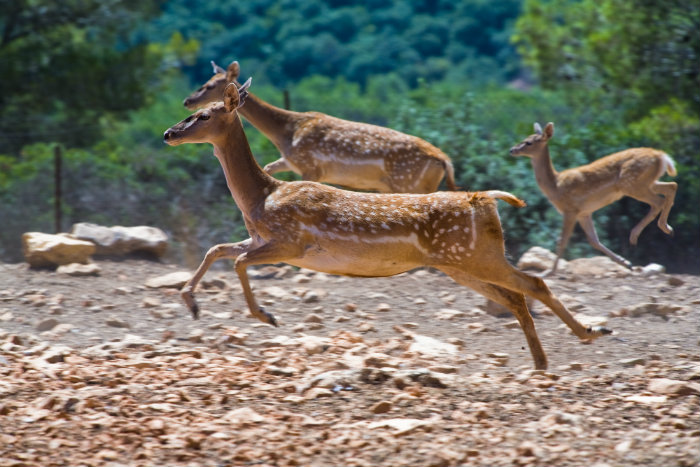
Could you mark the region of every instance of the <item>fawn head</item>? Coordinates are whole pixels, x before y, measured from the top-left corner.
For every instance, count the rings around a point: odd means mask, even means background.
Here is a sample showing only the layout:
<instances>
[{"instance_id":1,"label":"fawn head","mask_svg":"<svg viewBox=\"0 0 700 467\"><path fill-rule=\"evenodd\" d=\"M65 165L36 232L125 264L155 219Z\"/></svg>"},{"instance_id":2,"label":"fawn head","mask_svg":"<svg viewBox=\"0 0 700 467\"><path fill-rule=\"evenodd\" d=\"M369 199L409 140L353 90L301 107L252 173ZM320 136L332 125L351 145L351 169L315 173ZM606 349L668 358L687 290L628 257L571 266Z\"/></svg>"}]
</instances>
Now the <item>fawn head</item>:
<instances>
[{"instance_id":1,"label":"fawn head","mask_svg":"<svg viewBox=\"0 0 700 467\"><path fill-rule=\"evenodd\" d=\"M244 104L252 78L249 78L240 88L233 82L228 84L223 91L223 101L219 100L203 108L198 110L188 117L165 131L164 136L164 143L173 146L185 143L201 143L212 142L219 135L225 134L232 118L237 117L236 110Z\"/></svg>"},{"instance_id":2,"label":"fawn head","mask_svg":"<svg viewBox=\"0 0 700 467\"><path fill-rule=\"evenodd\" d=\"M510 154L514 156L524 156L531 157L540 153L540 152L554 133L554 124L550 121L543 130L539 123L534 123L534 129L535 133L527 137L520 143L514 146L510 150Z\"/></svg>"},{"instance_id":3,"label":"fawn head","mask_svg":"<svg viewBox=\"0 0 700 467\"><path fill-rule=\"evenodd\" d=\"M190 110L195 110L206 105L220 100L225 88L228 84L237 80L240 73L240 67L237 61L231 62L226 70L225 70L213 61L211 61L214 74L207 82L198 89L192 93L183 101L183 105Z\"/></svg>"}]
</instances>

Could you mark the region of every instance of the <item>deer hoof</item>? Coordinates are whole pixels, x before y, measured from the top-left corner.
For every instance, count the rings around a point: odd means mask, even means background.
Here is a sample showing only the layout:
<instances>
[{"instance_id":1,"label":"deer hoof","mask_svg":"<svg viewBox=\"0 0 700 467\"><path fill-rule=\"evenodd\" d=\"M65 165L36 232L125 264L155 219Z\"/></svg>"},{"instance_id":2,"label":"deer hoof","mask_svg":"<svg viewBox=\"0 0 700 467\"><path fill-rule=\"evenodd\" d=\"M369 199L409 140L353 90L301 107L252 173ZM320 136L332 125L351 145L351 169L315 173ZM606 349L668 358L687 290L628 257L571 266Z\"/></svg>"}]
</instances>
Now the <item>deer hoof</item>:
<instances>
[{"instance_id":1,"label":"deer hoof","mask_svg":"<svg viewBox=\"0 0 700 467\"><path fill-rule=\"evenodd\" d=\"M613 331L605 327L601 326L589 326L586 330L589 337L590 338L596 338L604 335L608 335L612 334Z\"/></svg>"},{"instance_id":2,"label":"deer hoof","mask_svg":"<svg viewBox=\"0 0 700 467\"><path fill-rule=\"evenodd\" d=\"M261 315L260 320L275 327L278 327L278 323L275 317L272 313L265 311L265 309L261 307L260 306L260 311Z\"/></svg>"},{"instance_id":3,"label":"deer hoof","mask_svg":"<svg viewBox=\"0 0 700 467\"><path fill-rule=\"evenodd\" d=\"M194 320L198 320L199 318L199 307L197 303L194 303L191 307L190 309Z\"/></svg>"}]
</instances>

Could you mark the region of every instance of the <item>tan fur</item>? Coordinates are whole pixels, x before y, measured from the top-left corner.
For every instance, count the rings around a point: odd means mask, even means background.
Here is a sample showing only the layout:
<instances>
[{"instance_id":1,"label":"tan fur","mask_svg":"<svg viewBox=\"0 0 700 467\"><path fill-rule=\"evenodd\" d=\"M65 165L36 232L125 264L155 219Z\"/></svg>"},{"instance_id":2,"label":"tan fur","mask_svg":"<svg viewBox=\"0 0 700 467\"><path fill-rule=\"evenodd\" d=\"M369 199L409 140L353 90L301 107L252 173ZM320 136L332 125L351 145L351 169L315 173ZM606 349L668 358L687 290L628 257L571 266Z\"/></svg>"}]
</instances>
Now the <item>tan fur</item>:
<instances>
[{"instance_id":1,"label":"tan fur","mask_svg":"<svg viewBox=\"0 0 700 467\"><path fill-rule=\"evenodd\" d=\"M563 227L557 249L557 257L549 273L555 272L558 262L564 251L577 222L582 226L591 245L621 265L631 268L631 263L608 249L599 242L592 218L593 212L625 196L631 197L651 205L650 212L631 230L630 243L635 245L643 229L660 213L658 227L667 234L672 234L673 230L667 223L669 212L673 204L677 186L676 182L658 182L659 178L665 173L676 175L673 159L664 152L650 148L632 148L606 156L589 164L559 172L554 169L549 155L548 142L554 132L554 126L550 121L543 130L535 123L535 132L509 151L513 156L530 156L538 186L564 218Z\"/></svg>"},{"instance_id":2,"label":"tan fur","mask_svg":"<svg viewBox=\"0 0 700 467\"><path fill-rule=\"evenodd\" d=\"M469 192L440 192L428 194L380 194L351 192L313 182L285 182L277 180L262 170L253 157L236 111L240 101L237 88L234 84L226 88L224 102L211 104L165 132L164 139L169 145L210 142L221 164L233 197L242 212L251 237L243 242L218 245L210 249L192 278L182 289L181 295L196 318L199 309L192 292L214 260L232 258L251 314L264 322L276 325L276 319L257 304L249 284L246 268L251 265L282 262L333 274L370 277L395 275L418 267L429 266L441 270L458 282L509 308L515 314L523 329L537 369L546 369L547 361L525 301L524 293L547 304L581 339L591 339L610 332L603 328L586 328L576 321L540 278L530 276L514 268L505 258L503 235L496 205L497 198L521 207L524 203L511 194L501 191ZM240 88L246 94L248 82Z\"/></svg>"},{"instance_id":3,"label":"tan fur","mask_svg":"<svg viewBox=\"0 0 700 467\"><path fill-rule=\"evenodd\" d=\"M280 159L265 166L265 171L270 174L285 171L292 171L300 175L305 180L341 185L352 189L377 191L384 193L429 193L437 190L444 176L449 190L456 190L452 162L441 150L422 139L383 127L340 119L318 112L292 112L274 106L251 94L239 112L277 147L281 155ZM226 85L237 81L240 70L238 62L233 61L226 71L216 65L214 77L183 101L185 106L192 110L220 100Z\"/></svg>"}]
</instances>

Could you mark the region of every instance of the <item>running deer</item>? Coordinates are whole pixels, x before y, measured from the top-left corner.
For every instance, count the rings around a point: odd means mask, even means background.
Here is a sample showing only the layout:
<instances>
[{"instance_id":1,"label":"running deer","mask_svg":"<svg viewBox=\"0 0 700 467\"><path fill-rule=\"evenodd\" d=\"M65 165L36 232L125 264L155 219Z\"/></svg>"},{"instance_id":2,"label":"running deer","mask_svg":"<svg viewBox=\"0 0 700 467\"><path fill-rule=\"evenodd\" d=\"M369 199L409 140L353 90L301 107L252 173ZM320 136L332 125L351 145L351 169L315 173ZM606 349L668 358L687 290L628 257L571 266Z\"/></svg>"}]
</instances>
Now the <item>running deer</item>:
<instances>
[{"instance_id":1,"label":"running deer","mask_svg":"<svg viewBox=\"0 0 700 467\"><path fill-rule=\"evenodd\" d=\"M659 213L658 227L667 234L673 234L673 229L667 222L677 189L676 182L661 182L657 180L666 173L676 176L674 162L668 154L651 148L632 148L606 156L586 165L558 172L554 169L549 155L548 142L554 134L554 125L550 122L542 129L538 123L534 124L535 134L529 136L509 150L511 155L530 157L537 182L543 193L563 216L563 226L557 249L557 254L554 264L547 274L554 273L577 222L581 225L590 244L619 264L629 268L632 263L603 246L598 238L592 217L593 212L612 203L625 195L651 205L649 213L632 229L629 240L635 246L642 231Z\"/></svg>"},{"instance_id":2,"label":"running deer","mask_svg":"<svg viewBox=\"0 0 700 467\"><path fill-rule=\"evenodd\" d=\"M252 293L246 270L248 266L281 262L331 274L366 277L386 277L427 266L443 271L457 282L471 288L512 311L521 325L537 369L546 369L547 361L525 301L525 294L539 300L551 308L581 340L590 340L611 332L604 327L584 327L550 291L543 280L517 270L505 259L504 240L496 204L498 198L516 206L524 206L524 202L504 191L464 192L438 192L430 194L384 194L353 192L309 181L286 182L275 179L260 168L252 154L237 112L246 97L250 79L239 88L233 83L225 88L224 100L199 110L164 132L164 141L171 146L187 143L211 143L224 172L231 194L242 213L251 238L241 242L217 245L208 250L203 261L181 291L182 298L196 319L200 310L193 294L197 285L214 261L226 258L233 260L250 313L265 324L278 325L275 317L258 305Z\"/></svg>"},{"instance_id":3,"label":"running deer","mask_svg":"<svg viewBox=\"0 0 700 467\"><path fill-rule=\"evenodd\" d=\"M385 193L429 193L437 190L444 176L449 190L456 190L453 166L448 156L436 147L421 139L387 128L339 119L319 112L295 112L276 107L249 93L246 106L239 111L250 123L264 134L279 150L281 158L265 166L264 170L270 174L291 170L307 180L334 184L353 189L375 191ZM185 107L192 110L220 100L224 89L231 82L237 82L240 71L238 62L234 61L225 70L212 62L215 74L210 80L184 100Z\"/></svg>"}]
</instances>

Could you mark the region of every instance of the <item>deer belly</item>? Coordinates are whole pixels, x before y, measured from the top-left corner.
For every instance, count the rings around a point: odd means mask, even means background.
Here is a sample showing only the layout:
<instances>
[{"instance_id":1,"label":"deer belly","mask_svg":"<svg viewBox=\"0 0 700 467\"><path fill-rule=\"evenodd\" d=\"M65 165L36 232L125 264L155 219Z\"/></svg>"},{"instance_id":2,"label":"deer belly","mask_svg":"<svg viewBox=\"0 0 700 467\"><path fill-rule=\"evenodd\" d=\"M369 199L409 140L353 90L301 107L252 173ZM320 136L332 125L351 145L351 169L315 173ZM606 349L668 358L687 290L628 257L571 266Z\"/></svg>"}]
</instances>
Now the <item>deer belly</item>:
<instances>
[{"instance_id":1,"label":"deer belly","mask_svg":"<svg viewBox=\"0 0 700 467\"><path fill-rule=\"evenodd\" d=\"M302 257L288 262L293 265L331 274L372 277L392 276L425 265L424 253L413 237L383 237L377 236L365 238L344 239L338 236L334 239L317 239L316 243L309 245Z\"/></svg>"}]
</instances>

